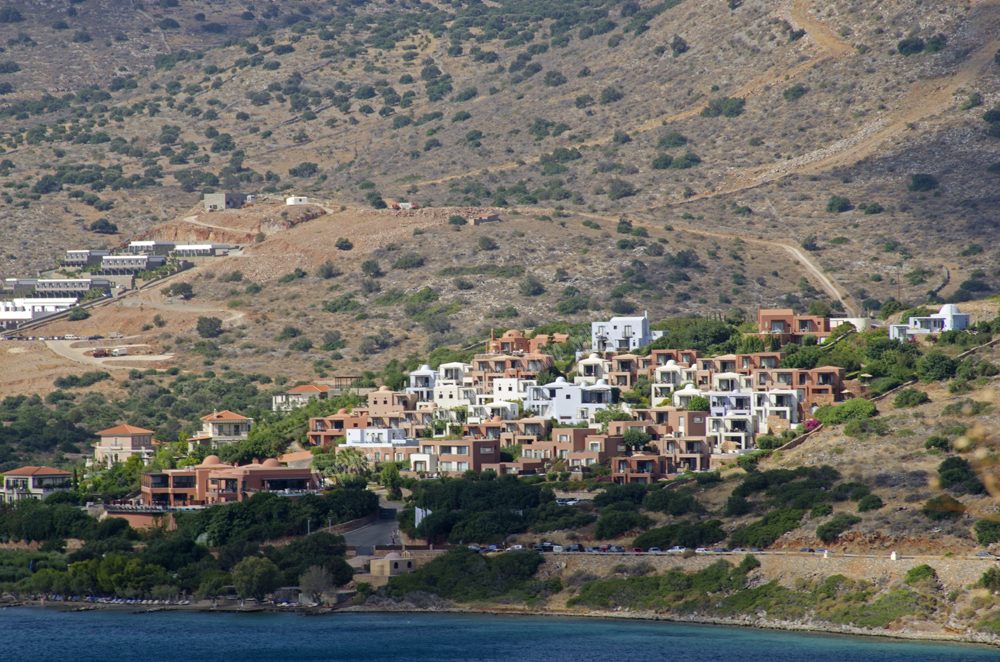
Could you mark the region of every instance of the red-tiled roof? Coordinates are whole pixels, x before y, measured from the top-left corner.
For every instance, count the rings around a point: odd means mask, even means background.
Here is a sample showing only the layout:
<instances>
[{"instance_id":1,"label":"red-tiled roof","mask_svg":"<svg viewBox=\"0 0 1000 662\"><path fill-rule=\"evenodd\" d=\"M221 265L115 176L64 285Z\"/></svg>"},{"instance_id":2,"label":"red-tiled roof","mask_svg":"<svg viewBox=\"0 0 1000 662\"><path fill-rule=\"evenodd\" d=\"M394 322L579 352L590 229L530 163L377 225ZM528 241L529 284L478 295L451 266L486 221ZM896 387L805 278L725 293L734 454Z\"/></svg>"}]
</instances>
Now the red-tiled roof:
<instances>
[{"instance_id":1,"label":"red-tiled roof","mask_svg":"<svg viewBox=\"0 0 1000 662\"><path fill-rule=\"evenodd\" d=\"M120 435L154 434L154 431L141 428L129 425L121 425L109 429L98 432L97 434L101 436Z\"/></svg>"},{"instance_id":2,"label":"red-tiled roof","mask_svg":"<svg viewBox=\"0 0 1000 662\"><path fill-rule=\"evenodd\" d=\"M325 393L329 391L331 387L324 385L317 385L312 384L308 385L303 385L295 387L285 393Z\"/></svg>"},{"instance_id":3,"label":"red-tiled roof","mask_svg":"<svg viewBox=\"0 0 1000 662\"><path fill-rule=\"evenodd\" d=\"M206 421L243 421L252 420L248 418L235 413L229 410L223 410L201 417L201 420Z\"/></svg>"},{"instance_id":4,"label":"red-tiled roof","mask_svg":"<svg viewBox=\"0 0 1000 662\"><path fill-rule=\"evenodd\" d=\"M3 475L10 476L17 476L21 475L30 476L40 475L44 476L53 475L70 475L70 472L49 467L27 466L3 473Z\"/></svg>"}]
</instances>

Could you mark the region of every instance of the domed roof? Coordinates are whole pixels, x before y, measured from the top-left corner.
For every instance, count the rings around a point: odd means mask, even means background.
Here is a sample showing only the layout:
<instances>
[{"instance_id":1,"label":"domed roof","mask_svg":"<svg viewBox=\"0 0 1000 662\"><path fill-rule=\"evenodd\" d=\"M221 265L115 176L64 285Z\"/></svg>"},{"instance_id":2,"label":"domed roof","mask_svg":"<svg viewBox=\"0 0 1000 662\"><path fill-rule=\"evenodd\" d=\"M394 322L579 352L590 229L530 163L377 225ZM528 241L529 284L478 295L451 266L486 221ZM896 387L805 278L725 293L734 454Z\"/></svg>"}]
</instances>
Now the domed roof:
<instances>
[{"instance_id":1,"label":"domed roof","mask_svg":"<svg viewBox=\"0 0 1000 662\"><path fill-rule=\"evenodd\" d=\"M399 553L393 552L391 552L385 556L383 560L400 560L403 558Z\"/></svg>"},{"instance_id":2,"label":"domed roof","mask_svg":"<svg viewBox=\"0 0 1000 662\"><path fill-rule=\"evenodd\" d=\"M517 330L511 329L503 334L502 338L519 338L523 337L523 334Z\"/></svg>"},{"instance_id":3,"label":"domed roof","mask_svg":"<svg viewBox=\"0 0 1000 662\"><path fill-rule=\"evenodd\" d=\"M220 458L216 455L208 455L202 463L203 466L209 465L213 466L222 464Z\"/></svg>"},{"instance_id":4,"label":"domed roof","mask_svg":"<svg viewBox=\"0 0 1000 662\"><path fill-rule=\"evenodd\" d=\"M499 423L502 422L502 418L498 415L492 417L491 422L495 423Z\"/></svg>"},{"instance_id":5,"label":"domed roof","mask_svg":"<svg viewBox=\"0 0 1000 662\"><path fill-rule=\"evenodd\" d=\"M678 365L676 361L672 359L671 359L667 361L665 365L668 367L675 367Z\"/></svg>"},{"instance_id":6,"label":"domed roof","mask_svg":"<svg viewBox=\"0 0 1000 662\"><path fill-rule=\"evenodd\" d=\"M378 389L380 393L381 392L388 392L392 390L386 385L383 385Z\"/></svg>"},{"instance_id":7,"label":"domed roof","mask_svg":"<svg viewBox=\"0 0 1000 662\"><path fill-rule=\"evenodd\" d=\"M591 359L599 359L599 357L597 353L592 353L594 352L590 353L588 358Z\"/></svg>"},{"instance_id":8,"label":"domed roof","mask_svg":"<svg viewBox=\"0 0 1000 662\"><path fill-rule=\"evenodd\" d=\"M422 364L419 369L419 371L424 371L422 372L431 371L431 369L428 364Z\"/></svg>"},{"instance_id":9,"label":"domed roof","mask_svg":"<svg viewBox=\"0 0 1000 662\"><path fill-rule=\"evenodd\" d=\"M273 458L269 458L264 460L262 464L263 467L280 467L281 465L277 459Z\"/></svg>"},{"instance_id":10,"label":"domed roof","mask_svg":"<svg viewBox=\"0 0 1000 662\"><path fill-rule=\"evenodd\" d=\"M342 414L346 414L348 413L346 409L344 408L342 408L337 411L338 416L339 415Z\"/></svg>"},{"instance_id":11,"label":"domed roof","mask_svg":"<svg viewBox=\"0 0 1000 662\"><path fill-rule=\"evenodd\" d=\"M565 377L561 376L556 378L555 383L559 384L563 384L567 382L566 381Z\"/></svg>"},{"instance_id":12,"label":"domed roof","mask_svg":"<svg viewBox=\"0 0 1000 662\"><path fill-rule=\"evenodd\" d=\"M595 385L596 386L605 386L605 387L609 384L603 379L598 379Z\"/></svg>"},{"instance_id":13,"label":"domed roof","mask_svg":"<svg viewBox=\"0 0 1000 662\"><path fill-rule=\"evenodd\" d=\"M947 314L952 315L961 314L959 308L952 304L945 304L940 308L939 314Z\"/></svg>"}]
</instances>

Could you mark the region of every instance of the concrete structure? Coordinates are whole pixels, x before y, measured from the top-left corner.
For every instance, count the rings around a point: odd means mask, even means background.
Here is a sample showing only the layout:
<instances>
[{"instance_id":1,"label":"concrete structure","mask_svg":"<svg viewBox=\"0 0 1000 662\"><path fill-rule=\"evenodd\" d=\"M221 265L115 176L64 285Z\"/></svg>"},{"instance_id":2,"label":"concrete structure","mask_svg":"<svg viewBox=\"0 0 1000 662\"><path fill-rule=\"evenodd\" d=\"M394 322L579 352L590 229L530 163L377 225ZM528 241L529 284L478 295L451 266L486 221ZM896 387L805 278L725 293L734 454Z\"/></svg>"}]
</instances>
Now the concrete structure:
<instances>
[{"instance_id":1,"label":"concrete structure","mask_svg":"<svg viewBox=\"0 0 1000 662\"><path fill-rule=\"evenodd\" d=\"M418 369L409 373L409 387L405 389L405 393L416 395L418 401L431 402L435 401L434 389L437 382L438 375L438 371L431 369L429 365L423 364Z\"/></svg>"},{"instance_id":2,"label":"concrete structure","mask_svg":"<svg viewBox=\"0 0 1000 662\"><path fill-rule=\"evenodd\" d=\"M415 568L414 562L407 552L399 553L391 552L381 559L372 559L370 562L370 574L374 576L394 576L405 573L412 572Z\"/></svg>"},{"instance_id":3,"label":"concrete structure","mask_svg":"<svg viewBox=\"0 0 1000 662\"><path fill-rule=\"evenodd\" d=\"M3 473L3 481L0 485L0 503L13 504L26 499L37 499L41 500L58 491L63 491L72 489L71 473L66 471L44 466L27 466Z\"/></svg>"},{"instance_id":4,"label":"concrete structure","mask_svg":"<svg viewBox=\"0 0 1000 662\"><path fill-rule=\"evenodd\" d=\"M291 196L286 199L286 205L289 206L305 205L309 204L307 196Z\"/></svg>"},{"instance_id":5,"label":"concrete structure","mask_svg":"<svg viewBox=\"0 0 1000 662\"><path fill-rule=\"evenodd\" d=\"M477 395L477 403L468 408L467 421L471 424L478 424L498 417L502 420L513 419L517 417L520 412L520 406L518 402L510 401L486 395Z\"/></svg>"},{"instance_id":6,"label":"concrete structure","mask_svg":"<svg viewBox=\"0 0 1000 662\"><path fill-rule=\"evenodd\" d=\"M597 410L608 408L612 403L612 389L604 380L598 380L595 385L583 385L567 382L565 378L560 377L548 384L528 387L525 402L525 409L540 417L554 419L562 423L572 424L589 421Z\"/></svg>"},{"instance_id":7,"label":"concrete structure","mask_svg":"<svg viewBox=\"0 0 1000 662\"><path fill-rule=\"evenodd\" d=\"M73 250L67 250L63 262L64 266L76 268L84 267L93 264L99 263L104 256L110 255L110 251L105 249L77 249Z\"/></svg>"},{"instance_id":8,"label":"concrete structure","mask_svg":"<svg viewBox=\"0 0 1000 662\"><path fill-rule=\"evenodd\" d=\"M474 356L471 369L464 374L467 379L466 384L472 386L480 394L488 394L493 392L493 383L496 378L510 378L533 379L541 372L554 366L554 358L547 354L529 353L517 356L483 354Z\"/></svg>"},{"instance_id":9,"label":"concrete structure","mask_svg":"<svg viewBox=\"0 0 1000 662\"><path fill-rule=\"evenodd\" d=\"M310 384L308 385L301 385L284 392L272 396L272 410L284 412L290 411L306 405L315 400L326 400L331 390L330 386L322 385Z\"/></svg>"},{"instance_id":10,"label":"concrete structure","mask_svg":"<svg viewBox=\"0 0 1000 662\"><path fill-rule=\"evenodd\" d=\"M86 296L91 290L96 289L108 290L112 282L106 278L81 278L59 279L21 278L9 278L4 280L4 289L5 293L43 298L78 298Z\"/></svg>"},{"instance_id":11,"label":"concrete structure","mask_svg":"<svg viewBox=\"0 0 1000 662\"><path fill-rule=\"evenodd\" d=\"M175 242L165 241L160 241L145 240L141 241L131 241L122 253L133 255L160 256L165 256L175 249Z\"/></svg>"},{"instance_id":12,"label":"concrete structure","mask_svg":"<svg viewBox=\"0 0 1000 662\"><path fill-rule=\"evenodd\" d=\"M15 328L23 324L66 311L76 304L77 298L24 299L19 298L8 301L0 301L0 328L5 329Z\"/></svg>"},{"instance_id":13,"label":"concrete structure","mask_svg":"<svg viewBox=\"0 0 1000 662\"><path fill-rule=\"evenodd\" d=\"M129 425L120 425L97 433L101 440L95 445L94 463L99 465L125 462L134 455L139 456L145 464L154 452L152 437L153 431Z\"/></svg>"},{"instance_id":14,"label":"concrete structure","mask_svg":"<svg viewBox=\"0 0 1000 662\"><path fill-rule=\"evenodd\" d=\"M642 357L633 354L625 353L612 357L608 383L624 391L631 391L635 384L641 371Z\"/></svg>"},{"instance_id":15,"label":"concrete structure","mask_svg":"<svg viewBox=\"0 0 1000 662\"><path fill-rule=\"evenodd\" d=\"M215 455L209 455L201 465L144 473L141 477L141 497L143 504L151 506L193 506L218 504L242 501L261 491L267 491L290 496L303 494L319 489L322 484L322 478L317 471L307 468L284 467L274 458L241 466L225 464Z\"/></svg>"},{"instance_id":16,"label":"concrete structure","mask_svg":"<svg viewBox=\"0 0 1000 662\"><path fill-rule=\"evenodd\" d=\"M502 422L504 426L500 436L503 448L513 445L531 445L548 436L553 427L550 419L539 417L528 417L514 420L506 420ZM565 428L559 428L560 435L565 431L575 429Z\"/></svg>"},{"instance_id":17,"label":"concrete structure","mask_svg":"<svg viewBox=\"0 0 1000 662\"><path fill-rule=\"evenodd\" d=\"M227 254L231 247L227 244L183 244L174 246L172 254L178 257L192 258L205 257L212 257Z\"/></svg>"},{"instance_id":18,"label":"concrete structure","mask_svg":"<svg viewBox=\"0 0 1000 662\"><path fill-rule=\"evenodd\" d=\"M505 332L499 339L492 336L486 347L486 353L495 354L538 353L543 346L555 343L565 343L569 338L568 334L539 334L532 338L527 338L523 332L512 329Z\"/></svg>"},{"instance_id":19,"label":"concrete structure","mask_svg":"<svg viewBox=\"0 0 1000 662\"><path fill-rule=\"evenodd\" d=\"M831 328L830 319L822 316L795 315L792 309L763 309L758 311L758 334L777 337L783 345L793 342L800 345L806 335L815 336L821 344L830 336Z\"/></svg>"},{"instance_id":20,"label":"concrete structure","mask_svg":"<svg viewBox=\"0 0 1000 662\"><path fill-rule=\"evenodd\" d=\"M369 427L369 419L367 410L361 409L351 414L345 409L340 409L336 414L325 417L314 417L309 419L309 428L308 437L310 444L328 449L336 445L340 440L344 439L347 431L353 429L360 429Z\"/></svg>"},{"instance_id":21,"label":"concrete structure","mask_svg":"<svg viewBox=\"0 0 1000 662\"><path fill-rule=\"evenodd\" d=\"M637 453L630 456L620 456L613 459L612 464L612 480L619 484L635 483L642 484L650 484L668 478L669 468L672 458L663 455L644 453Z\"/></svg>"},{"instance_id":22,"label":"concrete structure","mask_svg":"<svg viewBox=\"0 0 1000 662\"><path fill-rule=\"evenodd\" d=\"M337 446L337 453L346 449L361 451L370 465L374 468L377 463L390 461L401 462L407 462L411 454L419 451L419 440L407 438L404 430L397 428L361 428L346 430L344 442Z\"/></svg>"},{"instance_id":23,"label":"concrete structure","mask_svg":"<svg viewBox=\"0 0 1000 662\"><path fill-rule=\"evenodd\" d=\"M218 445L238 443L247 439L254 424L253 420L228 410L221 411L216 410L211 414L201 417L203 424L203 429L201 433L189 438L189 449L193 450L196 445Z\"/></svg>"},{"instance_id":24,"label":"concrete structure","mask_svg":"<svg viewBox=\"0 0 1000 662\"><path fill-rule=\"evenodd\" d=\"M610 381L611 361L606 359L595 353L590 353L586 359L582 359L578 361L574 383L582 385L585 384L596 384L600 379L606 382Z\"/></svg>"},{"instance_id":25,"label":"concrete structure","mask_svg":"<svg viewBox=\"0 0 1000 662\"><path fill-rule=\"evenodd\" d=\"M137 274L146 271L151 271L166 265L167 258L162 256L148 255L119 255L115 256L106 256L102 259L100 271L104 274L116 275L123 274Z\"/></svg>"},{"instance_id":26,"label":"concrete structure","mask_svg":"<svg viewBox=\"0 0 1000 662\"><path fill-rule=\"evenodd\" d=\"M946 304L940 308L939 312L925 317L910 317L906 324L889 325L889 337L900 342L912 340L917 336L923 334L940 333L946 331L958 331L968 328L970 321L970 316L962 313L956 305Z\"/></svg>"},{"instance_id":27,"label":"concrete structure","mask_svg":"<svg viewBox=\"0 0 1000 662\"><path fill-rule=\"evenodd\" d=\"M592 322L592 331L591 348L595 351L600 352L613 351L625 353L644 347L649 344L655 339L664 336L664 331L651 331L648 319L645 314L641 317L614 317L605 322Z\"/></svg>"},{"instance_id":28,"label":"concrete structure","mask_svg":"<svg viewBox=\"0 0 1000 662\"><path fill-rule=\"evenodd\" d=\"M476 226L481 225L487 223L500 222L501 220L498 214L489 214L487 215L474 216L470 220L471 225Z\"/></svg>"},{"instance_id":29,"label":"concrete structure","mask_svg":"<svg viewBox=\"0 0 1000 662\"><path fill-rule=\"evenodd\" d=\"M204 206L206 212L222 210L233 208L240 208L246 200L245 196L237 193L214 193L204 195Z\"/></svg>"},{"instance_id":30,"label":"concrete structure","mask_svg":"<svg viewBox=\"0 0 1000 662\"><path fill-rule=\"evenodd\" d=\"M673 360L668 360L665 364L656 366L650 380L651 384L651 404L655 405L670 399L674 391L678 390L685 384L694 383L696 379L696 368L678 363Z\"/></svg>"},{"instance_id":31,"label":"concrete structure","mask_svg":"<svg viewBox=\"0 0 1000 662\"><path fill-rule=\"evenodd\" d=\"M518 401L523 401L527 396L527 392L530 387L536 385L536 380L516 378L498 378L493 381L493 388L492 393L493 397L511 402Z\"/></svg>"},{"instance_id":32,"label":"concrete structure","mask_svg":"<svg viewBox=\"0 0 1000 662\"><path fill-rule=\"evenodd\" d=\"M499 439L462 439L453 441L435 440L421 440L419 452L412 453L409 457L410 463L410 472L437 475L459 476L466 470L482 471L484 463L494 463L499 461Z\"/></svg>"}]
</instances>

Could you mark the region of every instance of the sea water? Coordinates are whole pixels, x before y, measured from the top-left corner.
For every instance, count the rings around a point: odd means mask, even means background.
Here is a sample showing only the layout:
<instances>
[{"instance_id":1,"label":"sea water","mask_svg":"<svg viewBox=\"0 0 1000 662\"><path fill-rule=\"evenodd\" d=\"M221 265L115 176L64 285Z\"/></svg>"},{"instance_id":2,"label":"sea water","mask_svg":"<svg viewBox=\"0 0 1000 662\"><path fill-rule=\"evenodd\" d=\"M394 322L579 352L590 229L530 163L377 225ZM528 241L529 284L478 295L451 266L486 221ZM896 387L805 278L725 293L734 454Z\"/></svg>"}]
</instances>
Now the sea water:
<instances>
[{"instance_id":1,"label":"sea water","mask_svg":"<svg viewBox=\"0 0 1000 662\"><path fill-rule=\"evenodd\" d=\"M306 617L293 614L160 612L138 615L116 610L64 613L55 609L10 608L0 612L0 660L7 662L326 662L338 661L421 662L856 662L971 662L1000 660L1000 649L978 646L642 621L604 620L557 617L435 614L363 613Z\"/></svg>"}]
</instances>

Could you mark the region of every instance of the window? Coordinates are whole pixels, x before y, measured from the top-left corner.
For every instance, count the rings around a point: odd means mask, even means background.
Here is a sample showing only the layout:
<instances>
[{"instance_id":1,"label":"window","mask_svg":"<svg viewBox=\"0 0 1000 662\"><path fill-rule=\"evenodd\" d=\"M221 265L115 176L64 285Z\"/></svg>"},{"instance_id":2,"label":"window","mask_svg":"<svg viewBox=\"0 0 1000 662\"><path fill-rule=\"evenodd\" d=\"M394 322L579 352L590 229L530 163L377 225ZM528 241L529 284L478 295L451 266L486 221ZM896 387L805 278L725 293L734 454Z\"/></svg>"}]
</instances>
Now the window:
<instances>
[{"instance_id":1,"label":"window","mask_svg":"<svg viewBox=\"0 0 1000 662\"><path fill-rule=\"evenodd\" d=\"M559 434L558 437L557 441L563 442L567 442L570 441L570 435Z\"/></svg>"},{"instance_id":2,"label":"window","mask_svg":"<svg viewBox=\"0 0 1000 662\"><path fill-rule=\"evenodd\" d=\"M483 454L493 454L494 452L494 447L492 446L484 446L480 448L480 453Z\"/></svg>"},{"instance_id":3,"label":"window","mask_svg":"<svg viewBox=\"0 0 1000 662\"><path fill-rule=\"evenodd\" d=\"M694 417L693 421L696 423L702 423L704 420L704 418L702 417Z\"/></svg>"},{"instance_id":4,"label":"window","mask_svg":"<svg viewBox=\"0 0 1000 662\"><path fill-rule=\"evenodd\" d=\"M592 452L600 452L601 448L599 447L601 446L600 442L590 442L589 445L589 450Z\"/></svg>"},{"instance_id":5,"label":"window","mask_svg":"<svg viewBox=\"0 0 1000 662\"><path fill-rule=\"evenodd\" d=\"M632 337L633 334L631 325L625 325L624 328L624 337L628 338Z\"/></svg>"}]
</instances>

